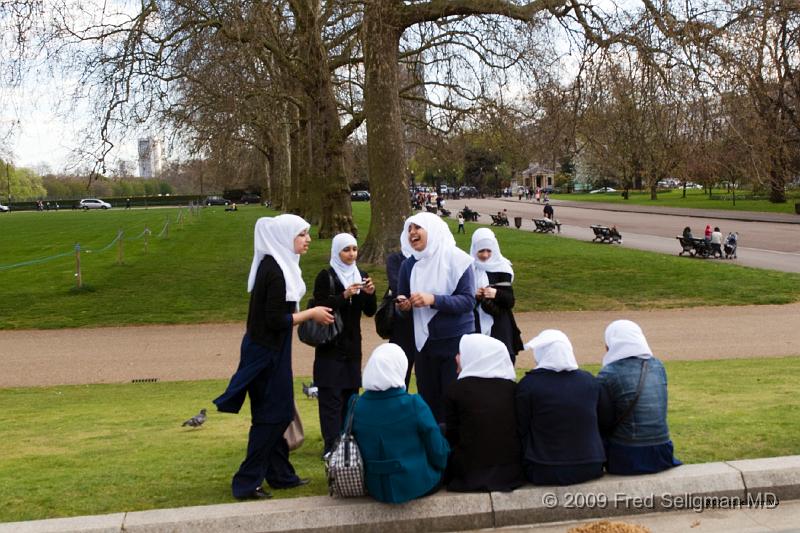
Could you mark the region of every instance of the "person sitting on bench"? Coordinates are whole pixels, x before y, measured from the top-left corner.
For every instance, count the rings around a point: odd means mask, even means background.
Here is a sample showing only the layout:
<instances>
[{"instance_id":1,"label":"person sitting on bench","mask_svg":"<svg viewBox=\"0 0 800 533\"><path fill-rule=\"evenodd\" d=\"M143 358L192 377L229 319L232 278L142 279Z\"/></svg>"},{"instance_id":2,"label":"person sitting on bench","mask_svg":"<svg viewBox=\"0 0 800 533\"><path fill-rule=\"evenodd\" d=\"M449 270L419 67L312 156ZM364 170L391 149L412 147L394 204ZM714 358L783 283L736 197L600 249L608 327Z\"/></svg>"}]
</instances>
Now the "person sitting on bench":
<instances>
[{"instance_id":1,"label":"person sitting on bench","mask_svg":"<svg viewBox=\"0 0 800 533\"><path fill-rule=\"evenodd\" d=\"M554 211L553 207L548 203L550 202L546 202L543 211L545 219L554 220Z\"/></svg>"}]
</instances>

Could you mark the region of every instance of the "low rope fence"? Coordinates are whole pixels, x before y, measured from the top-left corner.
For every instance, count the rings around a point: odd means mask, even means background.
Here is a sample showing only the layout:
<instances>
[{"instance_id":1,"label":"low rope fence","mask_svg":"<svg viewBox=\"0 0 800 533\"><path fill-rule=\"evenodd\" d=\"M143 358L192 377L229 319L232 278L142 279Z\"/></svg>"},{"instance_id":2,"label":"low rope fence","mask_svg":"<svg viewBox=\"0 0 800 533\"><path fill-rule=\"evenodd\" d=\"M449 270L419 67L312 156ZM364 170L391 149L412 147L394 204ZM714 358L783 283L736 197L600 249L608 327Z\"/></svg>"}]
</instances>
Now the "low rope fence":
<instances>
[{"instance_id":1,"label":"low rope fence","mask_svg":"<svg viewBox=\"0 0 800 533\"><path fill-rule=\"evenodd\" d=\"M80 243L76 243L72 250L48 256L0 266L0 272L18 268L42 264L58 259L73 255L75 256L76 265L75 274L77 287L81 288L83 284L81 265L81 254L98 254L106 251L117 245L117 264L124 264L124 242L131 242L143 239L144 254L148 254L149 239L153 232L146 226L140 233L134 237L126 238L124 230L119 228L114 239L104 246L97 248L83 248ZM174 223L168 214L161 230L155 238L169 238L170 225L177 224L181 230L186 219L185 210L193 217L199 217L199 206L191 205L185 209L181 209L175 217Z\"/></svg>"}]
</instances>

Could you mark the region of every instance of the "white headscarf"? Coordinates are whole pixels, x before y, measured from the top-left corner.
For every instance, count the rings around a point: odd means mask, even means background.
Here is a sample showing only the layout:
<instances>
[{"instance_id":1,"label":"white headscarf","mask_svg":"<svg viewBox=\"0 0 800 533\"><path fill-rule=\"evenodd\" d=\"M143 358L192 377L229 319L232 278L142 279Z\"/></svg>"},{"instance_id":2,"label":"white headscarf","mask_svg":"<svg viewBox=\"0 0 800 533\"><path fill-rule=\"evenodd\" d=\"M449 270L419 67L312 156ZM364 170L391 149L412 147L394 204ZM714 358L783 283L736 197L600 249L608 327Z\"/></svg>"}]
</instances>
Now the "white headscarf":
<instances>
[{"instance_id":1,"label":"white headscarf","mask_svg":"<svg viewBox=\"0 0 800 533\"><path fill-rule=\"evenodd\" d=\"M382 391L392 388L405 388L405 377L408 366L408 359L401 347L392 343L384 343L374 349L363 371L362 383L365 390Z\"/></svg>"},{"instance_id":2,"label":"white headscarf","mask_svg":"<svg viewBox=\"0 0 800 533\"><path fill-rule=\"evenodd\" d=\"M444 295L452 294L464 273L472 263L472 258L456 246L455 240L448 226L439 216L427 212L415 214L406 220L404 226L405 239L408 240L408 227L413 223L425 229L428 235L426 248L419 252L412 249L412 254L417 261L412 268L410 279L410 291ZM413 308L413 317L416 349L421 350L429 335L428 324L438 311L427 306Z\"/></svg>"},{"instance_id":3,"label":"white headscarf","mask_svg":"<svg viewBox=\"0 0 800 533\"><path fill-rule=\"evenodd\" d=\"M407 258L411 256L414 250L411 246L408 238L407 227L404 226L404 229L400 237L400 241L401 253Z\"/></svg>"},{"instance_id":4,"label":"white headscarf","mask_svg":"<svg viewBox=\"0 0 800 533\"><path fill-rule=\"evenodd\" d=\"M473 259L474 287L475 291L488 286L489 282L487 272L500 272L510 274L513 282L514 274L511 262L501 255L499 244L492 230L485 228L480 228L472 234L470 253ZM477 307L482 334L490 335L494 321L493 317L478 306ZM491 257L485 261L481 261L477 255L479 251L486 249L491 250Z\"/></svg>"},{"instance_id":5,"label":"white headscarf","mask_svg":"<svg viewBox=\"0 0 800 533\"><path fill-rule=\"evenodd\" d=\"M462 336L459 344L460 364L462 370L458 376L458 380L468 377L491 378L500 378L514 381L517 377L506 346L500 340L481 334L467 334Z\"/></svg>"},{"instance_id":6,"label":"white headscarf","mask_svg":"<svg viewBox=\"0 0 800 533\"><path fill-rule=\"evenodd\" d=\"M577 370L579 368L575 358L572 345L568 338L562 331L553 329L545 329L537 336L524 345L526 349L530 349L534 352L534 356L537 363L536 369L542 368L556 371L556 372Z\"/></svg>"},{"instance_id":7,"label":"white headscarf","mask_svg":"<svg viewBox=\"0 0 800 533\"><path fill-rule=\"evenodd\" d=\"M647 342L640 327L635 323L629 320L617 320L608 325L605 331L605 343L608 347L608 351L603 358L602 365L604 367L616 361L630 357L635 357L643 359L651 358L653 356L652 351Z\"/></svg>"},{"instance_id":8,"label":"white headscarf","mask_svg":"<svg viewBox=\"0 0 800 533\"><path fill-rule=\"evenodd\" d=\"M361 282L361 276L355 260L352 265L348 265L342 261L339 255L343 249L349 246L357 246L357 241L350 233L340 233L333 238L331 248L331 255L329 263L333 269L342 285L346 289L352 284Z\"/></svg>"},{"instance_id":9,"label":"white headscarf","mask_svg":"<svg viewBox=\"0 0 800 533\"><path fill-rule=\"evenodd\" d=\"M292 214L283 214L276 217L262 217L257 220L254 233L254 255L248 279L248 292L251 292L255 283L257 271L264 256L269 255L273 257L278 264L283 274L286 287L285 302L299 302L306 292L306 288L299 265L300 255L294 252L294 240L302 231L307 231L310 227L309 223L300 217Z\"/></svg>"}]
</instances>

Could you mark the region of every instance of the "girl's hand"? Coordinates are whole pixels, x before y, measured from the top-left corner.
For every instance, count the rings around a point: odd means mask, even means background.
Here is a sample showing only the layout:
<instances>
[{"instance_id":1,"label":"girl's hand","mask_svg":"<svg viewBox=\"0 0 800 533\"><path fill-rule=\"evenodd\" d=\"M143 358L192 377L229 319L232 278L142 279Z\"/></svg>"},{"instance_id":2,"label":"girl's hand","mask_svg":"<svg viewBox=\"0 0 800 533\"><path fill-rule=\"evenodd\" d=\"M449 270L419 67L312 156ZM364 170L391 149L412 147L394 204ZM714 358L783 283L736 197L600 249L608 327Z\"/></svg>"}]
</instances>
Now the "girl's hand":
<instances>
[{"instance_id":1,"label":"girl's hand","mask_svg":"<svg viewBox=\"0 0 800 533\"><path fill-rule=\"evenodd\" d=\"M318 323L325 325L333 324L334 320L334 316L331 308L323 306L316 306L308 310L311 312L311 319Z\"/></svg>"},{"instance_id":2,"label":"girl's hand","mask_svg":"<svg viewBox=\"0 0 800 533\"><path fill-rule=\"evenodd\" d=\"M359 293L362 288L362 283L354 283L345 289L343 293L344 298L347 299L351 298Z\"/></svg>"},{"instance_id":3,"label":"girl's hand","mask_svg":"<svg viewBox=\"0 0 800 533\"><path fill-rule=\"evenodd\" d=\"M375 287L371 279L372 278L366 277L368 278L364 278L362 289L365 293L371 295L375 293Z\"/></svg>"},{"instance_id":4,"label":"girl's hand","mask_svg":"<svg viewBox=\"0 0 800 533\"><path fill-rule=\"evenodd\" d=\"M486 299L493 299L496 297L497 289L492 287L487 287L482 289L483 293L483 297Z\"/></svg>"},{"instance_id":5,"label":"girl's hand","mask_svg":"<svg viewBox=\"0 0 800 533\"><path fill-rule=\"evenodd\" d=\"M409 299L413 307L421 307L430 306L434 304L435 298L433 294L425 293L412 293Z\"/></svg>"},{"instance_id":6,"label":"girl's hand","mask_svg":"<svg viewBox=\"0 0 800 533\"><path fill-rule=\"evenodd\" d=\"M411 303L409 299L402 295L396 296L395 302L396 308L404 312L408 312L411 308Z\"/></svg>"}]
</instances>

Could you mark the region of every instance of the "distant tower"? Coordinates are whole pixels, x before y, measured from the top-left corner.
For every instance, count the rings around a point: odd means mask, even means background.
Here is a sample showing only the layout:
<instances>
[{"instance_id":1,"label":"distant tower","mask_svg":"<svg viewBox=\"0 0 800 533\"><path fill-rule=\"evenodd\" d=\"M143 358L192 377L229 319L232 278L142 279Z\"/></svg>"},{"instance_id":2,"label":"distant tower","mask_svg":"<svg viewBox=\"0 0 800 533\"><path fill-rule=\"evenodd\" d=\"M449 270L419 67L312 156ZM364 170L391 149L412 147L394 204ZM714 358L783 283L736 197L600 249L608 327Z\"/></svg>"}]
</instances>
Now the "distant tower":
<instances>
[{"instance_id":1,"label":"distant tower","mask_svg":"<svg viewBox=\"0 0 800 533\"><path fill-rule=\"evenodd\" d=\"M160 174L162 167L162 145L161 140L151 137L146 138L140 138L138 141L138 156L139 176L143 178L155 178Z\"/></svg>"}]
</instances>

